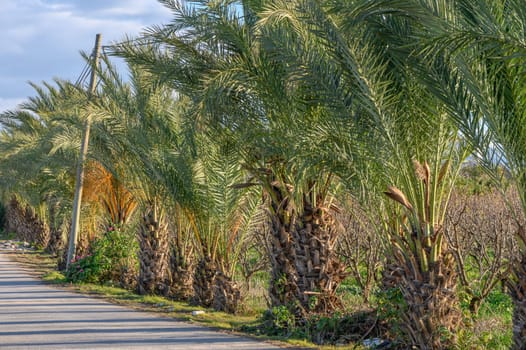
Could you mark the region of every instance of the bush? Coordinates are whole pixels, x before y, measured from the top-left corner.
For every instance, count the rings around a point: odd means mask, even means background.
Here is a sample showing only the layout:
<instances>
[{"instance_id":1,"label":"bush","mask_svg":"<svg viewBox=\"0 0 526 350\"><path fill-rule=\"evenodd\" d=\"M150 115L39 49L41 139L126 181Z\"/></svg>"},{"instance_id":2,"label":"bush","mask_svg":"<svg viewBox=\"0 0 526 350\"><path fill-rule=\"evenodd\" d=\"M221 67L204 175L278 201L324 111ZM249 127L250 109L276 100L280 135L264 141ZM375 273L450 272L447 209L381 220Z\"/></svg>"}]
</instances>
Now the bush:
<instances>
[{"instance_id":1,"label":"bush","mask_svg":"<svg viewBox=\"0 0 526 350\"><path fill-rule=\"evenodd\" d=\"M266 311L263 316L264 330L265 333L270 335L289 336L294 332L296 327L296 323L294 314L290 311L288 307L284 305L280 305L272 308Z\"/></svg>"},{"instance_id":2,"label":"bush","mask_svg":"<svg viewBox=\"0 0 526 350\"><path fill-rule=\"evenodd\" d=\"M118 283L124 286L129 286L130 274L135 276L138 268L137 252L138 246L134 236L115 228L111 227L108 231L98 239L94 241L86 255L74 257L66 274L67 280L73 282L100 283L102 284L107 282Z\"/></svg>"},{"instance_id":3,"label":"bush","mask_svg":"<svg viewBox=\"0 0 526 350\"><path fill-rule=\"evenodd\" d=\"M387 334L388 325L378 320L377 314L376 310L371 309L359 311L347 314L338 312L330 315L312 314L306 319L300 322L296 320L290 306L283 305L271 308L264 313L261 325L254 327L242 327L247 332L260 334L305 340L321 345L340 345L353 343L358 344L363 340L364 336L371 338L375 338L382 337ZM386 345L395 346L390 341L383 341L382 344Z\"/></svg>"},{"instance_id":4,"label":"bush","mask_svg":"<svg viewBox=\"0 0 526 350\"><path fill-rule=\"evenodd\" d=\"M396 339L403 342L408 339L409 335L404 332L401 322L402 322L401 315L407 312L407 305L399 288L394 287L390 288L379 289L375 293L375 297L377 306L377 313L379 321L387 326L388 331L383 335L391 339Z\"/></svg>"}]
</instances>

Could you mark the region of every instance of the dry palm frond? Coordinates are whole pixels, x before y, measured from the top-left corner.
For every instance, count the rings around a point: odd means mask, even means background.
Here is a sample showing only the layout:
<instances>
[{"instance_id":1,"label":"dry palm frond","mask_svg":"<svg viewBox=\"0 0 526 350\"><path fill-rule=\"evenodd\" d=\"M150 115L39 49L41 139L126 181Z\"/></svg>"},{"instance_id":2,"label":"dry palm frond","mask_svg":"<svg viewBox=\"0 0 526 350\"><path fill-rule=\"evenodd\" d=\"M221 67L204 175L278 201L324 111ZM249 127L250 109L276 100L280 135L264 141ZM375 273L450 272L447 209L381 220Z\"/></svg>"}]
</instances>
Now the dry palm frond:
<instances>
[{"instance_id":1,"label":"dry palm frond","mask_svg":"<svg viewBox=\"0 0 526 350\"><path fill-rule=\"evenodd\" d=\"M384 194L403 205L404 206L408 209L411 210L413 209L412 205L411 205L404 194L397 188L393 186L388 186L388 191L385 191Z\"/></svg>"},{"instance_id":2,"label":"dry palm frond","mask_svg":"<svg viewBox=\"0 0 526 350\"><path fill-rule=\"evenodd\" d=\"M425 160L424 165L425 177L424 182L427 184L429 184L431 171L430 170L429 164Z\"/></svg>"},{"instance_id":3,"label":"dry palm frond","mask_svg":"<svg viewBox=\"0 0 526 350\"><path fill-rule=\"evenodd\" d=\"M418 179L425 181L426 177L426 172L424 167L418 160L414 159L413 160L413 164L415 171L415 173Z\"/></svg>"}]
</instances>

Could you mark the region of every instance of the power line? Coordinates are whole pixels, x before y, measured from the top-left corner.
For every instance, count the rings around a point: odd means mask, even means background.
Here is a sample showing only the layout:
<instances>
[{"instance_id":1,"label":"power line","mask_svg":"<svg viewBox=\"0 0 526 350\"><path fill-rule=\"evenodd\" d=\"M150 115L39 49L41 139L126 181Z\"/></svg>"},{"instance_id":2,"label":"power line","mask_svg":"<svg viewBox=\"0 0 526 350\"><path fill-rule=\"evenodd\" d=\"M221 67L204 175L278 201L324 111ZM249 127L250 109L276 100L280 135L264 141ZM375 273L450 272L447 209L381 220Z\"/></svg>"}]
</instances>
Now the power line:
<instances>
[{"instance_id":1,"label":"power line","mask_svg":"<svg viewBox=\"0 0 526 350\"><path fill-rule=\"evenodd\" d=\"M86 79L89 75L90 69L90 63L88 62L86 62L84 67L80 75L77 80L76 79L75 85L79 86L84 83Z\"/></svg>"}]
</instances>

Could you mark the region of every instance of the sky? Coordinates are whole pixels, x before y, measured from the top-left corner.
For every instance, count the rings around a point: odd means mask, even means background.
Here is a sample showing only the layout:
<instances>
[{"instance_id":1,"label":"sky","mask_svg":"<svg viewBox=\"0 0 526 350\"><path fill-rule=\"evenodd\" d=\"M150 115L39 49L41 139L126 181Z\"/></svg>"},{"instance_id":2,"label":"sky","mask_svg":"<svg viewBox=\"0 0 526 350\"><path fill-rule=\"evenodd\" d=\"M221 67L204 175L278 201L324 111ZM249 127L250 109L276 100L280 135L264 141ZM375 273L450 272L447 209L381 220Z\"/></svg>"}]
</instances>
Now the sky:
<instances>
[{"instance_id":1,"label":"sky","mask_svg":"<svg viewBox=\"0 0 526 350\"><path fill-rule=\"evenodd\" d=\"M14 108L27 97L35 95L29 81L40 84L44 81L51 82L56 78L76 81L86 64L80 55L81 51L92 53L97 32L102 34L102 45L108 45L130 36L136 35L149 26L158 25L169 22L171 16L169 10L155 0L0 0L0 112Z\"/></svg>"}]
</instances>

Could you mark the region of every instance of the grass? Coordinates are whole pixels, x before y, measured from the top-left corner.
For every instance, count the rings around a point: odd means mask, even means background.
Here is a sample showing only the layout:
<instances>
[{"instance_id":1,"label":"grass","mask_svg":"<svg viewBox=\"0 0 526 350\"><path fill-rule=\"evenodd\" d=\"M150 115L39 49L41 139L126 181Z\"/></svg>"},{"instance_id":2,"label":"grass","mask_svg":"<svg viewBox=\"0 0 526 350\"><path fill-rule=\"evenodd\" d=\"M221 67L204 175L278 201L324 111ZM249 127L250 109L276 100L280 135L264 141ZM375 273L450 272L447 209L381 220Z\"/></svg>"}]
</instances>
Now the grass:
<instances>
[{"instance_id":1,"label":"grass","mask_svg":"<svg viewBox=\"0 0 526 350\"><path fill-rule=\"evenodd\" d=\"M512 342L512 317L513 307L512 302L509 296L501 290L496 289L491 292L482 305L477 316L468 321L468 328L462 331L459 338L460 342L459 349L471 349L475 350L490 349L500 350L509 349Z\"/></svg>"}]
</instances>

